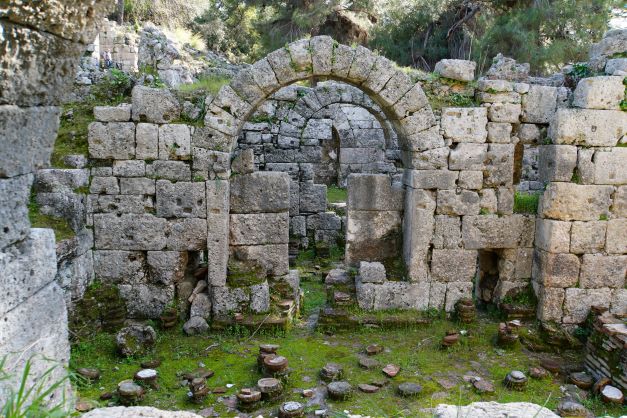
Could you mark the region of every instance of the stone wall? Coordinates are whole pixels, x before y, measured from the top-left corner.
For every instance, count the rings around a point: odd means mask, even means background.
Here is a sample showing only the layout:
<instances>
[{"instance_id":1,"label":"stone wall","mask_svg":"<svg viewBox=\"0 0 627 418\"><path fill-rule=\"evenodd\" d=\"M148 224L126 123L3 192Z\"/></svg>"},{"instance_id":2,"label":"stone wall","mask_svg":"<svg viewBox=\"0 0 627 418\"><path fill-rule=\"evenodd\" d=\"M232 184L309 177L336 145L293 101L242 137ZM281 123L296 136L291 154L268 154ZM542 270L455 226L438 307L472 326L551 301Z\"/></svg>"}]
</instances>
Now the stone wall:
<instances>
[{"instance_id":1,"label":"stone wall","mask_svg":"<svg viewBox=\"0 0 627 418\"><path fill-rule=\"evenodd\" d=\"M67 315L63 292L55 280L56 271L55 240L51 229L30 229L27 207L35 170L48 165L59 122L59 101L71 82L81 54L92 37L96 24L112 4L106 1L52 2L41 3L9 1L0 13L0 32L3 38L0 48L0 267L2 273L0 280L3 296L0 306L0 357L6 357L5 368L12 378L0 382L0 404L3 404L9 392L19 382L26 360L33 359L28 385L38 382L47 385L40 377L49 367L57 366L49 379L55 382L64 376L69 357ZM49 396L51 402L62 402L67 385Z\"/></svg>"}]
</instances>

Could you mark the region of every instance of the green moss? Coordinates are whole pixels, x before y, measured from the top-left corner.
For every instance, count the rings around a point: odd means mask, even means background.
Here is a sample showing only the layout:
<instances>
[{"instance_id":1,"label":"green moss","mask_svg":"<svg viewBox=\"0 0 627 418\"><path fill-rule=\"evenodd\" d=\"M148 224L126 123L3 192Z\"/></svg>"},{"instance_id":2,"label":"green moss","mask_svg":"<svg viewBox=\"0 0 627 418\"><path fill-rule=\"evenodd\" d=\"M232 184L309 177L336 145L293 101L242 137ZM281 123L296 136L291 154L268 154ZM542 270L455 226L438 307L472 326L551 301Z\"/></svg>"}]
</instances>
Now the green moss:
<instances>
[{"instance_id":1,"label":"green moss","mask_svg":"<svg viewBox=\"0 0 627 418\"><path fill-rule=\"evenodd\" d=\"M210 76L200 77L198 81L190 84L181 84L178 88L180 92L186 93L195 92L201 90L207 93L214 95L218 93L222 86L228 84L231 80L230 78L223 76L216 75Z\"/></svg>"},{"instance_id":2,"label":"green moss","mask_svg":"<svg viewBox=\"0 0 627 418\"><path fill-rule=\"evenodd\" d=\"M327 186L327 201L330 203L347 202L347 189L338 187L338 186L333 185L331 186Z\"/></svg>"},{"instance_id":3,"label":"green moss","mask_svg":"<svg viewBox=\"0 0 627 418\"><path fill-rule=\"evenodd\" d=\"M55 238L57 242L72 238L76 235L75 234L68 222L62 218L57 218L40 212L40 209L34 198L34 194L31 194L31 198L28 206L29 212L29 218L32 228L52 228L55 234Z\"/></svg>"},{"instance_id":4,"label":"green moss","mask_svg":"<svg viewBox=\"0 0 627 418\"><path fill-rule=\"evenodd\" d=\"M242 287L247 287L262 283L266 280L266 275L262 274L261 267L249 266L242 263L230 260L228 265L227 284L228 286L237 288Z\"/></svg>"},{"instance_id":5,"label":"green moss","mask_svg":"<svg viewBox=\"0 0 627 418\"><path fill-rule=\"evenodd\" d=\"M602 214L599 216L599 220L602 221L607 221L609 219L607 214Z\"/></svg>"},{"instance_id":6,"label":"green moss","mask_svg":"<svg viewBox=\"0 0 627 418\"><path fill-rule=\"evenodd\" d=\"M51 158L51 163L52 167L67 168L63 160L65 156L76 154L88 155L88 143L87 139L88 129L88 125L95 120L93 113L94 102L86 103L73 103L65 104L62 111L59 128Z\"/></svg>"},{"instance_id":7,"label":"green moss","mask_svg":"<svg viewBox=\"0 0 627 418\"><path fill-rule=\"evenodd\" d=\"M516 192L514 198L514 213L533 214L537 214L540 193L532 193Z\"/></svg>"},{"instance_id":8,"label":"green moss","mask_svg":"<svg viewBox=\"0 0 627 418\"><path fill-rule=\"evenodd\" d=\"M228 334L216 333L206 337L185 337L180 329L158 331L158 340L155 354L140 358L122 359L115 354L114 335L100 334L90 341L72 346L71 368L96 367L103 372L99 382L78 385L79 396L106 405L97 399L103 391L113 391L119 381L129 378L138 370L140 361L155 357L161 358L163 362L159 369L159 389L148 389L142 404L171 410L175 409L198 410L211 405L220 416L231 417L237 414L228 411L223 403L217 401L218 395L210 394L201 406L188 403L186 395L187 388L180 385L180 372L195 369L201 361L216 373L208 382L210 387L224 386L230 383L236 385L226 391L229 396L241 388L254 385L261 376L256 367L257 346L261 343L278 343L281 347L278 351L289 359L291 372L286 382L286 400L303 401L293 390L314 387L320 369L328 362L335 362L344 366L346 379L354 385L380 379L384 376L379 369L367 370L358 367L358 356L365 346L377 342L389 349L375 357L381 364L394 363L401 366L401 373L376 394L355 393L349 401L329 403L330 416L339 416L344 410L372 416L420 416L417 411L444 403L462 405L478 401L512 402L517 401L533 402L554 409L560 396L560 382L552 379L536 380L530 379L524 392L508 391L499 382L512 369L526 370L537 362L519 346L506 350L496 350L492 342L497 330L497 324L483 319L476 323L463 326L469 333L462 337L459 344L446 350L440 349L440 339L448 329L458 329L458 324L445 320L435 320L421 327L386 330L362 328L350 332L327 335L306 332L298 328L280 335L258 333L253 336L245 332ZM495 384L496 392L491 395L478 395L463 382L461 376L479 366ZM400 398L395 393L397 385L406 381L416 382L424 386L420 397L410 399ZM596 415L620 415L622 409L591 401L587 404ZM438 379L447 377L450 373L458 377L457 386L446 391L437 383ZM280 402L264 404L264 416L273 416ZM573 363L581 362L582 350L571 354ZM404 313L386 312L399 315Z\"/></svg>"}]
</instances>

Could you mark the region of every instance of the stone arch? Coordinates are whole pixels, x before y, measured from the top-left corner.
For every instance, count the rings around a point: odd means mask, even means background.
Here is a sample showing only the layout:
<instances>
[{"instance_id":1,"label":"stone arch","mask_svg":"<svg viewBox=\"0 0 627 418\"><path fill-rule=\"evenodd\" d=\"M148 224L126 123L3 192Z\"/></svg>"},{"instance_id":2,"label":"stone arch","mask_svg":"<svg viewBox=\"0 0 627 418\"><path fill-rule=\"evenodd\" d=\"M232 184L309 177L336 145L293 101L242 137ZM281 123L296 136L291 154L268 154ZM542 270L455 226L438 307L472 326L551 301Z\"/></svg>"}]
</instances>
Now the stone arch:
<instances>
[{"instance_id":1,"label":"stone arch","mask_svg":"<svg viewBox=\"0 0 627 418\"><path fill-rule=\"evenodd\" d=\"M353 48L338 43L328 36L319 36L293 42L269 54L238 74L229 85L224 86L206 106L205 126L209 134L221 139L232 153L243 125L261 103L281 88L302 80L318 77L341 81L356 86L367 94L382 110L395 127L403 150L420 150L422 142L429 141L436 123L435 116L419 83L415 83L391 61L361 46Z\"/></svg>"}]
</instances>

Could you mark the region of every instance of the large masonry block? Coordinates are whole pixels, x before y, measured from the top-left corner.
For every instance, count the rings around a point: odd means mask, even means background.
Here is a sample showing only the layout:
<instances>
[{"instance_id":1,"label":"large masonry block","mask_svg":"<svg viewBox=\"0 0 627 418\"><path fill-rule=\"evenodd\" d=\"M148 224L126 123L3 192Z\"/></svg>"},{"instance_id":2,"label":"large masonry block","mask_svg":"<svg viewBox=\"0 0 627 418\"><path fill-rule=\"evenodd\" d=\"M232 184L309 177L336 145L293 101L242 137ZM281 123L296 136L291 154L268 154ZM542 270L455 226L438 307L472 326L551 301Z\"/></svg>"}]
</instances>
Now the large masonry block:
<instances>
[{"instance_id":1,"label":"large masonry block","mask_svg":"<svg viewBox=\"0 0 627 418\"><path fill-rule=\"evenodd\" d=\"M455 249L460 247L462 242L461 237L461 217L441 215L437 215L435 218L435 230L433 238L433 244L436 249Z\"/></svg>"},{"instance_id":2,"label":"large masonry block","mask_svg":"<svg viewBox=\"0 0 627 418\"><path fill-rule=\"evenodd\" d=\"M207 250L212 262L208 264L208 282L213 286L224 286L226 283L226 277L228 258L229 232L229 213L230 191L229 182L221 180L206 181L207 221Z\"/></svg>"},{"instance_id":3,"label":"large masonry block","mask_svg":"<svg viewBox=\"0 0 627 418\"><path fill-rule=\"evenodd\" d=\"M0 179L0 249L28 236L29 232L30 224L28 213L28 204L30 197L30 190L34 176L31 174L26 174L7 179Z\"/></svg>"},{"instance_id":4,"label":"large masonry block","mask_svg":"<svg viewBox=\"0 0 627 418\"><path fill-rule=\"evenodd\" d=\"M173 183L166 180L156 180L156 215L160 217L167 218L177 217L180 218L202 218L206 216L205 188L205 184L201 182L179 182Z\"/></svg>"},{"instance_id":5,"label":"large masonry block","mask_svg":"<svg viewBox=\"0 0 627 418\"><path fill-rule=\"evenodd\" d=\"M604 221L597 221L583 222L577 221L572 223L570 247L570 252L576 254L593 253L597 253L602 251L605 245L606 237L606 231L608 222Z\"/></svg>"},{"instance_id":6,"label":"large masonry block","mask_svg":"<svg viewBox=\"0 0 627 418\"><path fill-rule=\"evenodd\" d=\"M141 122L166 123L178 119L180 115L180 105L176 97L167 89L162 89L152 88L136 85L132 91L132 116L134 121Z\"/></svg>"},{"instance_id":7,"label":"large masonry block","mask_svg":"<svg viewBox=\"0 0 627 418\"><path fill-rule=\"evenodd\" d=\"M372 210L379 211L383 210L402 211L404 202L403 201L404 194L402 188L391 185L389 176L384 174L351 174L348 178L348 197L347 208L350 210Z\"/></svg>"},{"instance_id":8,"label":"large masonry block","mask_svg":"<svg viewBox=\"0 0 627 418\"><path fill-rule=\"evenodd\" d=\"M555 144L568 144L594 146L616 146L621 137L627 133L627 112L607 110L577 109L561 108L556 111L555 117L551 122L548 134Z\"/></svg>"},{"instance_id":9,"label":"large masonry block","mask_svg":"<svg viewBox=\"0 0 627 418\"><path fill-rule=\"evenodd\" d=\"M577 164L577 147L570 145L544 145L539 147L539 165L538 169L539 173L540 181L545 182L555 181L566 182L570 182L572 178L574 170Z\"/></svg>"},{"instance_id":10,"label":"large masonry block","mask_svg":"<svg viewBox=\"0 0 627 418\"><path fill-rule=\"evenodd\" d=\"M250 174L235 176L230 183L230 205L232 213L262 213L283 212L289 210L289 203L290 181L288 173L274 172L255 172Z\"/></svg>"},{"instance_id":11,"label":"large masonry block","mask_svg":"<svg viewBox=\"0 0 627 418\"><path fill-rule=\"evenodd\" d=\"M454 170L469 170L474 171L483 170L488 148L488 144L463 143L459 143L455 149L451 150L449 158L449 169Z\"/></svg>"},{"instance_id":12,"label":"large masonry block","mask_svg":"<svg viewBox=\"0 0 627 418\"><path fill-rule=\"evenodd\" d=\"M94 228L95 248L100 249L141 250L161 250L165 248L166 244L166 232L167 220L147 214L141 215L131 214L118 216L114 214L94 214Z\"/></svg>"},{"instance_id":13,"label":"large masonry block","mask_svg":"<svg viewBox=\"0 0 627 418\"><path fill-rule=\"evenodd\" d=\"M511 187L513 184L514 160L515 145L511 144L495 144L493 143L489 145L486 161L486 165L484 169L484 185L490 187Z\"/></svg>"},{"instance_id":14,"label":"large masonry block","mask_svg":"<svg viewBox=\"0 0 627 418\"><path fill-rule=\"evenodd\" d=\"M614 147L608 152L597 150L594 156L594 184L601 184L622 185L627 184L627 169L626 165L627 161L627 148L621 147Z\"/></svg>"},{"instance_id":15,"label":"large masonry block","mask_svg":"<svg viewBox=\"0 0 627 418\"><path fill-rule=\"evenodd\" d=\"M561 220L578 220L587 221L598 220L600 217L609 215L609 210L613 188L609 186L577 185L579 184L558 182L549 184L541 198L538 212L544 217Z\"/></svg>"},{"instance_id":16,"label":"large masonry block","mask_svg":"<svg viewBox=\"0 0 627 418\"><path fill-rule=\"evenodd\" d=\"M159 159L164 160L187 160L191 158L191 138L189 126L182 124L166 124L159 127Z\"/></svg>"},{"instance_id":17,"label":"large masonry block","mask_svg":"<svg viewBox=\"0 0 627 418\"><path fill-rule=\"evenodd\" d=\"M435 220L434 215L436 204L435 193L424 190L408 188L406 192L405 205L403 224L403 259L407 268L409 277L411 281L424 281L428 279L428 270L429 272L428 260L429 246L433 236Z\"/></svg>"},{"instance_id":18,"label":"large masonry block","mask_svg":"<svg viewBox=\"0 0 627 418\"><path fill-rule=\"evenodd\" d=\"M480 211L480 200L477 192L466 190L461 190L459 193L455 190L439 190L437 193L437 208L436 212L439 214L452 215L478 215Z\"/></svg>"},{"instance_id":19,"label":"large masonry block","mask_svg":"<svg viewBox=\"0 0 627 418\"><path fill-rule=\"evenodd\" d=\"M571 224L570 222L558 221L547 219L536 219L535 238L535 243L537 247L549 252L556 253L568 253L570 250L570 242Z\"/></svg>"},{"instance_id":20,"label":"large masonry block","mask_svg":"<svg viewBox=\"0 0 627 418\"><path fill-rule=\"evenodd\" d=\"M606 239L606 252L613 254L627 254L627 219L623 218L624 219L613 219L608 221Z\"/></svg>"},{"instance_id":21,"label":"large masonry block","mask_svg":"<svg viewBox=\"0 0 627 418\"><path fill-rule=\"evenodd\" d=\"M481 143L486 141L487 135L487 110L484 108L442 108L441 126L444 131L444 136L451 139L455 142L476 142Z\"/></svg>"},{"instance_id":22,"label":"large masonry block","mask_svg":"<svg viewBox=\"0 0 627 418\"><path fill-rule=\"evenodd\" d=\"M206 219L198 218L183 218L172 220L168 222L166 233L167 240L165 249L175 251L203 251L207 246L207 223Z\"/></svg>"},{"instance_id":23,"label":"large masonry block","mask_svg":"<svg viewBox=\"0 0 627 418\"><path fill-rule=\"evenodd\" d=\"M253 271L259 276L278 277L288 274L289 266L288 244L266 244L268 245L234 246L230 246L230 254L233 259L246 266L246 270Z\"/></svg>"},{"instance_id":24,"label":"large masonry block","mask_svg":"<svg viewBox=\"0 0 627 418\"><path fill-rule=\"evenodd\" d=\"M624 77L620 76L601 76L581 79L576 88L573 97L573 106L581 108L616 110L620 109L620 103L624 98L624 92L625 88L623 84Z\"/></svg>"},{"instance_id":25,"label":"large masonry block","mask_svg":"<svg viewBox=\"0 0 627 418\"><path fill-rule=\"evenodd\" d=\"M580 266L579 258L573 254L558 254L546 252L542 250L537 249L534 254L533 267L533 276L537 282L546 287L553 287L566 288L575 287L578 282Z\"/></svg>"},{"instance_id":26,"label":"large masonry block","mask_svg":"<svg viewBox=\"0 0 627 418\"><path fill-rule=\"evenodd\" d=\"M499 217L495 215L480 215L478 216L467 216L463 217L462 226L462 240L466 249L499 248L507 248L530 247L533 245L535 222L535 217L530 217L522 215L509 215Z\"/></svg>"},{"instance_id":27,"label":"large masonry block","mask_svg":"<svg viewBox=\"0 0 627 418\"><path fill-rule=\"evenodd\" d=\"M538 285L537 295L538 299L537 318L542 321L561 321L563 313L562 309L565 293L564 289L560 288L555 288Z\"/></svg>"},{"instance_id":28,"label":"large masonry block","mask_svg":"<svg viewBox=\"0 0 627 418\"><path fill-rule=\"evenodd\" d=\"M522 121L528 123L542 124L550 122L556 109L558 92L557 88L548 86L536 85L529 85L529 91L523 96L522 103L522 109L523 113L522 117Z\"/></svg>"},{"instance_id":29,"label":"large masonry block","mask_svg":"<svg viewBox=\"0 0 627 418\"><path fill-rule=\"evenodd\" d=\"M141 159L158 159L158 147L159 141L158 137L159 129L158 125L146 123L138 123L136 127L136 158Z\"/></svg>"},{"instance_id":30,"label":"large masonry block","mask_svg":"<svg viewBox=\"0 0 627 418\"><path fill-rule=\"evenodd\" d=\"M128 122L114 122L110 123L92 122L88 128L88 132L89 152L91 157L97 159L132 159L135 155L135 124Z\"/></svg>"},{"instance_id":31,"label":"large masonry block","mask_svg":"<svg viewBox=\"0 0 627 418\"><path fill-rule=\"evenodd\" d=\"M289 234L289 215L286 211L282 213L242 214L230 214L230 245L250 245L273 244L283 244L288 242Z\"/></svg>"},{"instance_id":32,"label":"large masonry block","mask_svg":"<svg viewBox=\"0 0 627 418\"><path fill-rule=\"evenodd\" d=\"M96 106L93 108L94 116L97 121L106 122L126 122L130 121L131 117L131 105L124 103L117 106Z\"/></svg>"},{"instance_id":33,"label":"large masonry block","mask_svg":"<svg viewBox=\"0 0 627 418\"><path fill-rule=\"evenodd\" d=\"M402 241L401 230L401 213L397 211L360 211L350 210L348 214L346 237L346 261L350 264L355 264L361 261L381 261L394 256L398 255Z\"/></svg>"},{"instance_id":34,"label":"large masonry block","mask_svg":"<svg viewBox=\"0 0 627 418\"><path fill-rule=\"evenodd\" d=\"M458 171L440 170L405 170L403 178L403 183L412 188L419 189L455 189L459 173Z\"/></svg>"},{"instance_id":35,"label":"large masonry block","mask_svg":"<svg viewBox=\"0 0 627 418\"><path fill-rule=\"evenodd\" d=\"M434 72L439 74L443 77L455 80L465 81L466 82L474 80L474 76L476 67L476 63L474 61L457 59L444 59L436 63L434 70Z\"/></svg>"},{"instance_id":36,"label":"large masonry block","mask_svg":"<svg viewBox=\"0 0 627 418\"><path fill-rule=\"evenodd\" d=\"M320 184L301 183L300 188L299 200L300 208L300 212L311 213L315 213L325 211L327 203L326 200L326 185Z\"/></svg>"},{"instance_id":37,"label":"large masonry block","mask_svg":"<svg viewBox=\"0 0 627 418\"><path fill-rule=\"evenodd\" d=\"M138 283L144 280L145 276L145 271L144 267L145 261L145 254L141 251L105 250L95 250L93 253L93 259L95 274L96 278L106 283L116 284L125 283L129 284Z\"/></svg>"},{"instance_id":38,"label":"large masonry block","mask_svg":"<svg viewBox=\"0 0 627 418\"><path fill-rule=\"evenodd\" d=\"M585 254L582 258L580 278L580 288L602 288L606 287L622 289L625 285L625 278L627 271L627 255L617 256L607 256L600 254Z\"/></svg>"},{"instance_id":39,"label":"large masonry block","mask_svg":"<svg viewBox=\"0 0 627 418\"><path fill-rule=\"evenodd\" d=\"M473 250L451 249L441 249L443 250L434 249L432 254L431 263L431 275L434 280L445 282L449 282L472 281L475 276L477 268L477 251Z\"/></svg>"},{"instance_id":40,"label":"large masonry block","mask_svg":"<svg viewBox=\"0 0 627 418\"><path fill-rule=\"evenodd\" d=\"M562 320L565 324L576 324L584 322L592 306L606 308L610 308L611 294L610 288L594 289L587 289L571 288L565 290L564 307L564 316Z\"/></svg>"},{"instance_id":41,"label":"large masonry block","mask_svg":"<svg viewBox=\"0 0 627 418\"><path fill-rule=\"evenodd\" d=\"M148 273L150 282L165 285L170 285L178 283L184 279L186 266L188 261L188 253L176 251L148 251L146 257L146 261L148 268Z\"/></svg>"}]
</instances>

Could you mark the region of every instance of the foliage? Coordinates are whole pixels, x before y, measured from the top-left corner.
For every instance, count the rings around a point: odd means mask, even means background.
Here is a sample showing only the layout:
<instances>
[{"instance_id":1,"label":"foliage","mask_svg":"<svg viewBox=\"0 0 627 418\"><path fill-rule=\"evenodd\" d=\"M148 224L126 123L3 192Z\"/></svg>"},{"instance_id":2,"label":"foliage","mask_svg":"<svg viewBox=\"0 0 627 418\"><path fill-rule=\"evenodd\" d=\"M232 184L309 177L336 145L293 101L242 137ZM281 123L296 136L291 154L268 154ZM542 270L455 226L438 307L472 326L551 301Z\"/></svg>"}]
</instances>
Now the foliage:
<instances>
[{"instance_id":1,"label":"foliage","mask_svg":"<svg viewBox=\"0 0 627 418\"><path fill-rule=\"evenodd\" d=\"M533 214L537 213L540 193L532 193L516 192L514 198L514 213L520 213Z\"/></svg>"},{"instance_id":2,"label":"foliage","mask_svg":"<svg viewBox=\"0 0 627 418\"><path fill-rule=\"evenodd\" d=\"M91 92L98 101L109 101L120 102L125 97L129 97L133 86L132 80L128 74L118 69L113 68L108 71L100 82L92 86Z\"/></svg>"},{"instance_id":3,"label":"foliage","mask_svg":"<svg viewBox=\"0 0 627 418\"><path fill-rule=\"evenodd\" d=\"M207 7L209 6L209 1L205 0L196 0L192 1L182 0L124 0L124 20L127 22L141 22L150 21L156 24L173 27L182 27L191 21Z\"/></svg>"},{"instance_id":4,"label":"foliage","mask_svg":"<svg viewBox=\"0 0 627 418\"><path fill-rule=\"evenodd\" d=\"M327 187L327 202L332 203L347 202L347 189L343 188L333 185Z\"/></svg>"},{"instance_id":5,"label":"foliage","mask_svg":"<svg viewBox=\"0 0 627 418\"><path fill-rule=\"evenodd\" d=\"M229 83L231 79L225 76L215 75L209 76L200 77L198 81L190 84L181 84L178 88L181 92L188 93L192 92L203 91L210 94L215 95L217 94L221 87Z\"/></svg>"},{"instance_id":6,"label":"foliage","mask_svg":"<svg viewBox=\"0 0 627 418\"><path fill-rule=\"evenodd\" d=\"M0 407L0 415L5 418L26 418L37 417L60 418L68 416L69 414L65 407L65 393L59 404L51 404L48 398L65 384L67 377L51 382L53 372L57 369L56 365L46 369L42 375L28 388L30 373L32 365L32 359L28 359L25 363L17 391L11 389L6 397L5 404ZM6 358L0 359L0 381L11 379L11 375L5 370Z\"/></svg>"}]
</instances>

